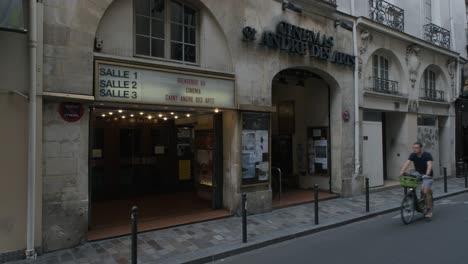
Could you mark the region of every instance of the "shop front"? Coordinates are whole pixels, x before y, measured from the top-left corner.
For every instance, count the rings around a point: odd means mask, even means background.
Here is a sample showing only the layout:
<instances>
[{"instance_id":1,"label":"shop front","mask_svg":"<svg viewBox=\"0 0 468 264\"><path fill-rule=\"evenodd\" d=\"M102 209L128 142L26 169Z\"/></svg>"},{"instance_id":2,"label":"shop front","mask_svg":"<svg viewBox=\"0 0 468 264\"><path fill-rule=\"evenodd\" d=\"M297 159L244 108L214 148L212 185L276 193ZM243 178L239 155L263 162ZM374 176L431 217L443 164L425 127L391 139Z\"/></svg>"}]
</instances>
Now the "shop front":
<instances>
[{"instance_id":1,"label":"shop front","mask_svg":"<svg viewBox=\"0 0 468 264\"><path fill-rule=\"evenodd\" d=\"M92 105L90 121L89 180L90 187L89 228L88 239L96 239L128 233L128 213L133 205L138 206L143 230L154 229L227 216L231 213L223 208L223 165L222 154L223 126L222 119L223 111L232 110L235 105L233 76L219 76L150 67L119 62L96 60L95 67L95 101Z\"/></svg>"}]
</instances>

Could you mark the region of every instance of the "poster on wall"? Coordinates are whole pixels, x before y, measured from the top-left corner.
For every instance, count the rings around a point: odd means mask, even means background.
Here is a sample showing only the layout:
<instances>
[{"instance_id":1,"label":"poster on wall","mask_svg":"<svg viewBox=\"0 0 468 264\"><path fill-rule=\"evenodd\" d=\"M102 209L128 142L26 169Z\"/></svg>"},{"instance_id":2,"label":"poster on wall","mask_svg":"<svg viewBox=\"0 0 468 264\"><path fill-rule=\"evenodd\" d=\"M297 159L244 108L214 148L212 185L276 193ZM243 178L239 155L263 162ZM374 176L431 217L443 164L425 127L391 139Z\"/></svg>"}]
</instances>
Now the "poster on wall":
<instances>
[{"instance_id":1,"label":"poster on wall","mask_svg":"<svg viewBox=\"0 0 468 264\"><path fill-rule=\"evenodd\" d=\"M316 140L315 142L314 140L315 156L315 161L313 161L317 164L320 164L322 169L326 170L328 166L327 165L327 140Z\"/></svg>"},{"instance_id":2,"label":"poster on wall","mask_svg":"<svg viewBox=\"0 0 468 264\"><path fill-rule=\"evenodd\" d=\"M212 151L210 150L197 150L196 153L196 159L195 170L198 180L199 183L203 185L212 186L213 172L213 168Z\"/></svg>"},{"instance_id":3,"label":"poster on wall","mask_svg":"<svg viewBox=\"0 0 468 264\"><path fill-rule=\"evenodd\" d=\"M242 140L242 184L244 185L268 182L270 177L269 146L269 132L270 120L269 114L261 113L245 112L242 117L243 121Z\"/></svg>"},{"instance_id":4,"label":"poster on wall","mask_svg":"<svg viewBox=\"0 0 468 264\"><path fill-rule=\"evenodd\" d=\"M202 185L211 186L213 185L214 166L213 163L213 130L196 130L195 133L194 143L196 151L195 152L195 173L198 183Z\"/></svg>"},{"instance_id":5,"label":"poster on wall","mask_svg":"<svg viewBox=\"0 0 468 264\"><path fill-rule=\"evenodd\" d=\"M307 144L308 166L308 175L328 175L329 166L328 143L328 127L310 127L307 132L308 136Z\"/></svg>"}]
</instances>

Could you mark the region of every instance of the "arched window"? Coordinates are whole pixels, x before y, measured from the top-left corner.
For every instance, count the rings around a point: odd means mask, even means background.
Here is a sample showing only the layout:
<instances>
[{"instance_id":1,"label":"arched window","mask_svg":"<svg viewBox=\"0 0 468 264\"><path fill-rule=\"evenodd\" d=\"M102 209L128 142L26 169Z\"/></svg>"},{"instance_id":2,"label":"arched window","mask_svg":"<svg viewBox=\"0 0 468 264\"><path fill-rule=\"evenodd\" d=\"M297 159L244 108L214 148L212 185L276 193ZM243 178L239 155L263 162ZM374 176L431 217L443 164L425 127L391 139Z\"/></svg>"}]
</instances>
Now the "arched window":
<instances>
[{"instance_id":1,"label":"arched window","mask_svg":"<svg viewBox=\"0 0 468 264\"><path fill-rule=\"evenodd\" d=\"M135 55L156 58L160 58L191 63L197 63L198 29L198 10L189 5L184 2L173 0L134 0L135 26Z\"/></svg>"}]
</instances>

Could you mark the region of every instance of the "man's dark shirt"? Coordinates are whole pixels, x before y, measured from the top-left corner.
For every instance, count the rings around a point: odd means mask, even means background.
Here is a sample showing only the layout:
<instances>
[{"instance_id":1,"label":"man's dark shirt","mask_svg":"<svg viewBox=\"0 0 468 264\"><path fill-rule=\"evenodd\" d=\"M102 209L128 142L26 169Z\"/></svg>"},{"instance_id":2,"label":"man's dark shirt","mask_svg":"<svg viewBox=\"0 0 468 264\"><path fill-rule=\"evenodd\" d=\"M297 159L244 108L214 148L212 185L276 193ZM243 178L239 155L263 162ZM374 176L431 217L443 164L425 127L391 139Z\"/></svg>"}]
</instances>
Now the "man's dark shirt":
<instances>
[{"instance_id":1,"label":"man's dark shirt","mask_svg":"<svg viewBox=\"0 0 468 264\"><path fill-rule=\"evenodd\" d=\"M420 174L425 175L427 171L427 162L429 161L433 161L432 155L428 152L423 152L419 158L416 153L413 153L409 156L408 160L412 161L414 164L415 169L420 173ZM432 169L429 176L433 176L433 172Z\"/></svg>"}]
</instances>

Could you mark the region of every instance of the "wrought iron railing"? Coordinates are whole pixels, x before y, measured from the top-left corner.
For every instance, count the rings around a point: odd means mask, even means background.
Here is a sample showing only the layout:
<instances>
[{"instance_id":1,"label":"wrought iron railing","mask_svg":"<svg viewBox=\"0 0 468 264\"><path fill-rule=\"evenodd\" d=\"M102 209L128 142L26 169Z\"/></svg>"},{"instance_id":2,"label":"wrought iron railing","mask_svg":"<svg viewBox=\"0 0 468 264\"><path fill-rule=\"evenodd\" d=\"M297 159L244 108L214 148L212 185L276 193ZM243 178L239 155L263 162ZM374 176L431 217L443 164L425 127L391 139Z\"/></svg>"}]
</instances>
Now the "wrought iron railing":
<instances>
[{"instance_id":1,"label":"wrought iron railing","mask_svg":"<svg viewBox=\"0 0 468 264\"><path fill-rule=\"evenodd\" d=\"M421 92L421 99L432 101L438 101L442 102L445 101L445 95L444 91L437 90L433 89L422 89Z\"/></svg>"},{"instance_id":2,"label":"wrought iron railing","mask_svg":"<svg viewBox=\"0 0 468 264\"><path fill-rule=\"evenodd\" d=\"M399 94L399 90L398 89L399 83L396 81L389 80L375 77L370 77L371 85L370 91L371 90L375 92L390 94Z\"/></svg>"},{"instance_id":3,"label":"wrought iron railing","mask_svg":"<svg viewBox=\"0 0 468 264\"><path fill-rule=\"evenodd\" d=\"M443 28L431 23L432 24L428 24L424 25L424 39L434 44L444 48L450 49L451 44L451 40L450 31L444 28Z\"/></svg>"},{"instance_id":4,"label":"wrought iron railing","mask_svg":"<svg viewBox=\"0 0 468 264\"><path fill-rule=\"evenodd\" d=\"M370 18L375 21L393 28L400 31L404 31L404 10L394 5L382 0L369 0L370 8Z\"/></svg>"}]
</instances>

